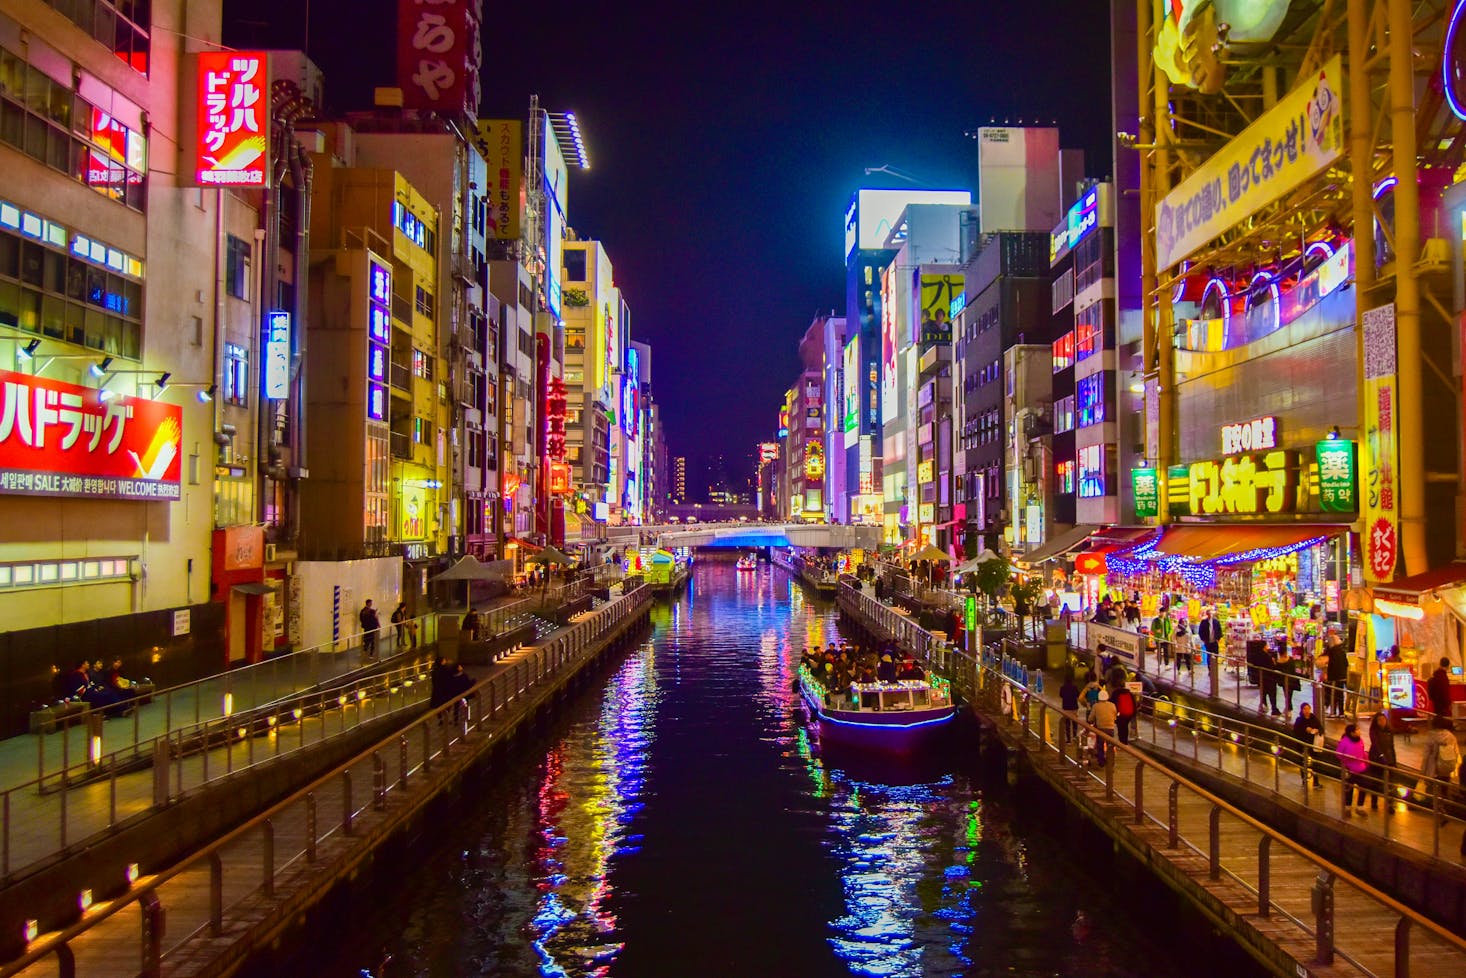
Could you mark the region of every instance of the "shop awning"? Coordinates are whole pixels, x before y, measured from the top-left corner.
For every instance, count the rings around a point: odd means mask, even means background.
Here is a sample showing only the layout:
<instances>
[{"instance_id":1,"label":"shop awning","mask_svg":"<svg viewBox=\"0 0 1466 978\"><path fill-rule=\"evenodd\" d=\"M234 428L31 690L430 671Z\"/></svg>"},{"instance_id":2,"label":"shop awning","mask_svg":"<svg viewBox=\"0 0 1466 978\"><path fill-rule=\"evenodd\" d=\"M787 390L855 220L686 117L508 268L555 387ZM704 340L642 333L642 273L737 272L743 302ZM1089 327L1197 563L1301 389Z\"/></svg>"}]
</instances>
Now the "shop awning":
<instances>
[{"instance_id":1,"label":"shop awning","mask_svg":"<svg viewBox=\"0 0 1466 978\"><path fill-rule=\"evenodd\" d=\"M1100 527L1096 525L1079 524L1057 533L1047 542L1033 550L1016 556L1015 560L1022 564L1036 564L1065 554L1084 544Z\"/></svg>"},{"instance_id":2,"label":"shop awning","mask_svg":"<svg viewBox=\"0 0 1466 978\"><path fill-rule=\"evenodd\" d=\"M1106 558L1108 554L1134 546L1144 540L1156 536L1156 527L1109 527L1095 532L1086 542L1089 549L1074 555L1075 572L1079 574L1097 575L1106 573L1107 566Z\"/></svg>"},{"instance_id":3,"label":"shop awning","mask_svg":"<svg viewBox=\"0 0 1466 978\"><path fill-rule=\"evenodd\" d=\"M1398 602L1419 603L1421 596L1437 590L1466 582L1466 563L1455 562L1418 574L1373 586L1374 596Z\"/></svg>"},{"instance_id":4,"label":"shop awning","mask_svg":"<svg viewBox=\"0 0 1466 978\"><path fill-rule=\"evenodd\" d=\"M256 595L260 596L275 593L275 589L269 585L255 582L249 582L232 585L232 590L248 595Z\"/></svg>"},{"instance_id":5,"label":"shop awning","mask_svg":"<svg viewBox=\"0 0 1466 978\"><path fill-rule=\"evenodd\" d=\"M1200 524L1168 526L1158 542L1145 555L1154 559L1169 557L1183 557L1197 563L1220 560L1224 563L1243 563L1267 558L1268 551L1296 549L1310 541L1328 539L1346 531L1346 526L1309 524Z\"/></svg>"}]
</instances>

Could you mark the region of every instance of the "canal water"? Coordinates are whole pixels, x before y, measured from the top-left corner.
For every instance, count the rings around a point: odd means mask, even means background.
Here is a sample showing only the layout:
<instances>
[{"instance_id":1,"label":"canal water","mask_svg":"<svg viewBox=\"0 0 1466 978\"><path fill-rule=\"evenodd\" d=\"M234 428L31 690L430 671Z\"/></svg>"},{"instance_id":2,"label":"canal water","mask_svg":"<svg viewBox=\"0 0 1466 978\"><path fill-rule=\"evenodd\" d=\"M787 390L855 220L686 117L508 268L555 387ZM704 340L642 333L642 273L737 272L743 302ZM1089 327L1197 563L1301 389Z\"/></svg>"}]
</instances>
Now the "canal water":
<instances>
[{"instance_id":1,"label":"canal water","mask_svg":"<svg viewBox=\"0 0 1466 978\"><path fill-rule=\"evenodd\" d=\"M520 739L483 782L363 892L319 922L286 955L296 973L342 976L547 976L632 978L995 975L1171 978L1258 973L1227 944L1178 929L1175 904L1132 897L1133 876L1112 870L1107 845L1096 855L1059 838L1002 781L976 771L974 744L956 735L944 757L925 767L873 768L821 756L800 721L793 674L801 646L839 641L836 611L775 568L741 574L725 561L700 562L686 596L653 612L654 633L610 668L603 687L581 693L564 716Z\"/></svg>"}]
</instances>

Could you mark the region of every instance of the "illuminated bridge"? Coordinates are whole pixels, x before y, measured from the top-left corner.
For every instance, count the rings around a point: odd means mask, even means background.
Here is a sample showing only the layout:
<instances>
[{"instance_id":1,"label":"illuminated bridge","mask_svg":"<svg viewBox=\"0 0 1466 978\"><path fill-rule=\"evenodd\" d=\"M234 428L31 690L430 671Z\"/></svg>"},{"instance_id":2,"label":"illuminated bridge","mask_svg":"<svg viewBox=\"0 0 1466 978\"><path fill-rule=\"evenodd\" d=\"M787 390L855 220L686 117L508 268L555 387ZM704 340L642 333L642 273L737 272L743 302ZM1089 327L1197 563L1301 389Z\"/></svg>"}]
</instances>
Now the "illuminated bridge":
<instances>
[{"instance_id":1,"label":"illuminated bridge","mask_svg":"<svg viewBox=\"0 0 1466 978\"><path fill-rule=\"evenodd\" d=\"M605 541L616 544L629 544L636 540L666 548L684 547L697 548L752 548L790 546L806 548L877 549L881 539L881 528L877 526L786 523L729 522L704 524L609 527Z\"/></svg>"}]
</instances>

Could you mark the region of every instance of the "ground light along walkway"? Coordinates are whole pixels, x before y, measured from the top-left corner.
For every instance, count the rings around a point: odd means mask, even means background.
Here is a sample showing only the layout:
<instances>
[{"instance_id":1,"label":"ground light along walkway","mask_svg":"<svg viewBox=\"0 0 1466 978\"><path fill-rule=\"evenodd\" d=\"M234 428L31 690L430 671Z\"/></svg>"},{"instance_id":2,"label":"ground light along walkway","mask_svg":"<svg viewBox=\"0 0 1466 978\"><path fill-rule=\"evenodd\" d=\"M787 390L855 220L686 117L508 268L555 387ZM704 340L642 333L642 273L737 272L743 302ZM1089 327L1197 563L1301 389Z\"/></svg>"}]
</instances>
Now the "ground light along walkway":
<instances>
[{"instance_id":1,"label":"ground light along walkway","mask_svg":"<svg viewBox=\"0 0 1466 978\"><path fill-rule=\"evenodd\" d=\"M172 867L138 880L122 898L90 907L74 925L32 939L23 955L0 966L0 978L16 975L96 978L222 975L238 967L250 951L273 939L335 884L350 875L387 838L527 716L531 716L609 642L644 619L652 595L643 586L600 608L538 646L523 649L497 663L471 692L465 706L451 704L438 708Z\"/></svg>"},{"instance_id":2,"label":"ground light along walkway","mask_svg":"<svg viewBox=\"0 0 1466 978\"><path fill-rule=\"evenodd\" d=\"M1440 801L1454 793L1454 786L1424 778L1419 770L1402 765L1389 771L1390 802L1377 811L1356 809L1345 817L1337 768L1331 747L1311 754L1319 762L1311 767L1321 786L1305 781L1295 757L1300 743L1270 724L1243 721L1183 705L1148 698L1132 729L1132 740L1204 766L1233 779L1254 792L1263 793L1412 851L1421 857L1459 866L1466 825L1455 807ZM908 616L866 594L841 586L845 601L858 601L865 614L881 621L889 634L897 635L914 649L940 660L946 653ZM1061 672L1048 671L1039 687L1036 670L1025 673L1031 696L1058 710ZM1397 737L1401 756L1413 756ZM1343 721L1335 721L1335 730L1342 732Z\"/></svg>"},{"instance_id":3,"label":"ground light along walkway","mask_svg":"<svg viewBox=\"0 0 1466 978\"><path fill-rule=\"evenodd\" d=\"M1194 902L1209 918L1280 975L1452 978L1466 973L1466 941L1133 748L1113 743L1108 767L1093 771L1079 764L1072 746L1060 738L1062 714L991 663L983 663L936 640L908 619L845 584L840 595L843 608L877 636L894 638L951 676L954 685L995 727L1009 747L1027 757L1034 772L1175 890Z\"/></svg>"}]
</instances>

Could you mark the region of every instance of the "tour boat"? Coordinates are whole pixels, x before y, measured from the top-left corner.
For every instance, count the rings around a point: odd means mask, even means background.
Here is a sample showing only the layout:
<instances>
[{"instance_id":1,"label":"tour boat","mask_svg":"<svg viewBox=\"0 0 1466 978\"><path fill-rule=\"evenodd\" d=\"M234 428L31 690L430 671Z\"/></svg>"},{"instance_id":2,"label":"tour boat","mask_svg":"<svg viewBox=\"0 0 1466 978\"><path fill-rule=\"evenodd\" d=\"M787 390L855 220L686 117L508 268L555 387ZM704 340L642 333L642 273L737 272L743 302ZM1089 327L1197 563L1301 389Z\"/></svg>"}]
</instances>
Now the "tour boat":
<instances>
[{"instance_id":1,"label":"tour boat","mask_svg":"<svg viewBox=\"0 0 1466 978\"><path fill-rule=\"evenodd\" d=\"M924 680L911 679L851 684L847 692L829 692L807 667L801 667L799 677L801 695L817 728L822 746L847 747L882 753L903 755L917 753L941 736L957 714L949 693Z\"/></svg>"},{"instance_id":2,"label":"tour boat","mask_svg":"<svg viewBox=\"0 0 1466 978\"><path fill-rule=\"evenodd\" d=\"M735 566L738 571L750 572L757 570L757 562L755 557L750 554L742 557L737 561Z\"/></svg>"}]
</instances>

